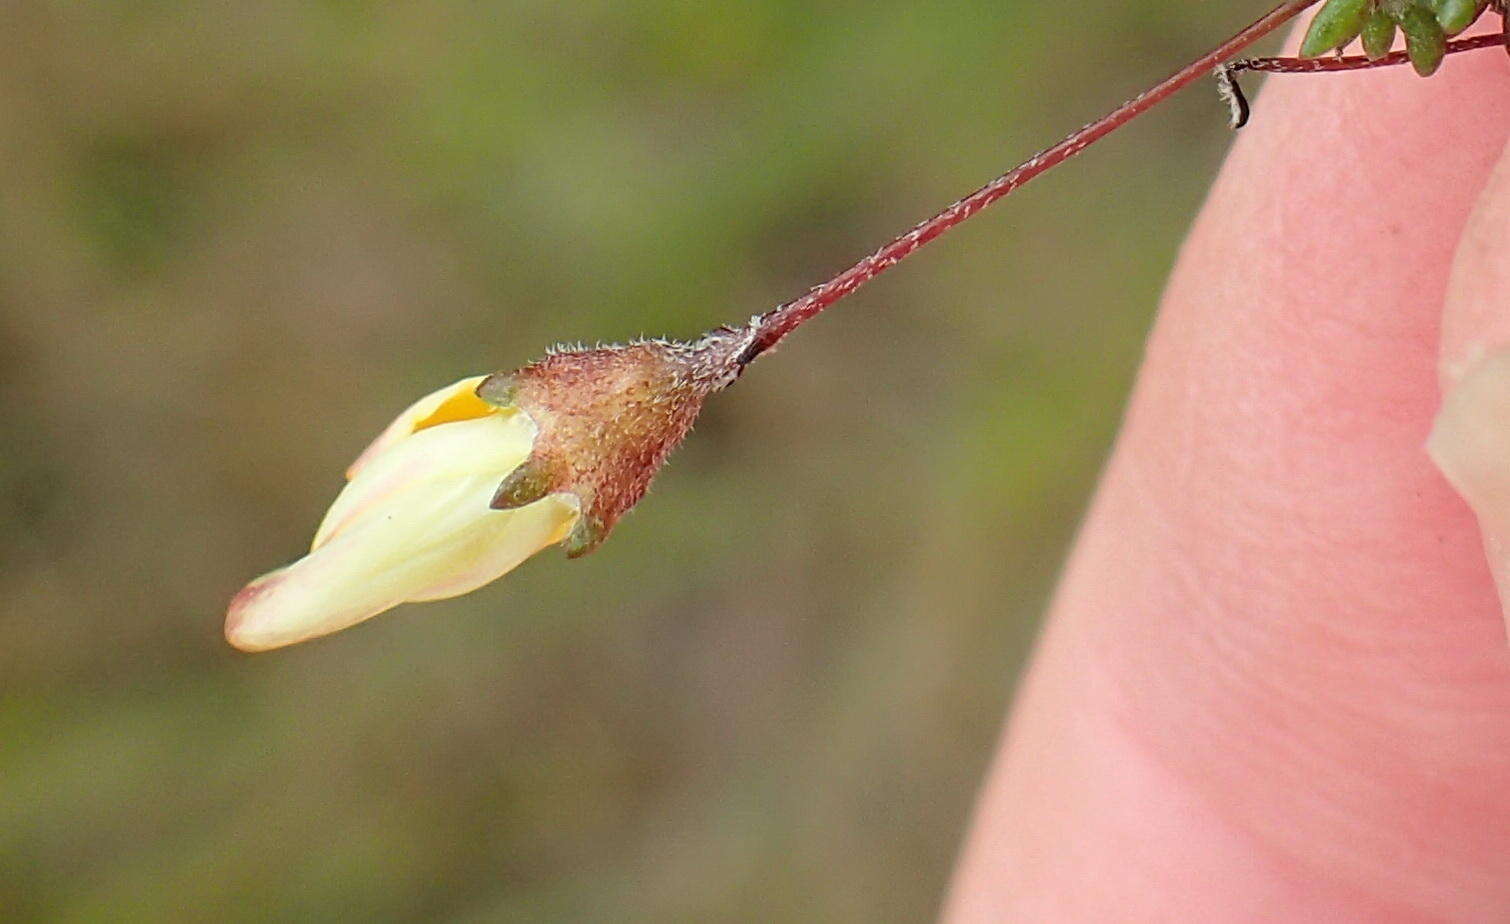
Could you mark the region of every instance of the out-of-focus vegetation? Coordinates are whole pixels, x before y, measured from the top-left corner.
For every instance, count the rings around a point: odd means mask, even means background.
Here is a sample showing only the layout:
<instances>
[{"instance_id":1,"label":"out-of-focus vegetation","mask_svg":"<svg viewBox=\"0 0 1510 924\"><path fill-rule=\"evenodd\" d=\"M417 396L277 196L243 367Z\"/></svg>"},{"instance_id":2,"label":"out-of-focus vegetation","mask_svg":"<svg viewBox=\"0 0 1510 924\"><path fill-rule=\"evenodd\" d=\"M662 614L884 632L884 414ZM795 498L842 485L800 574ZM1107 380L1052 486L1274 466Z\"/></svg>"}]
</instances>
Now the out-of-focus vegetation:
<instances>
[{"instance_id":1,"label":"out-of-focus vegetation","mask_svg":"<svg viewBox=\"0 0 1510 924\"><path fill-rule=\"evenodd\" d=\"M1228 34L1260 9L1187 0L1040 3L798 2L243 2L22 0L0 5L0 912L6 920L347 919L924 919L936 908L1037 618L1109 444L1163 278L1228 136L1212 94L1190 93L878 280L758 364L711 408L646 500L597 554L574 563L551 551L473 596L402 610L316 644L248 658L221 642L223 604L248 579L301 553L351 458L402 405L460 376L525 363L553 341L692 334L787 298Z\"/></svg>"}]
</instances>

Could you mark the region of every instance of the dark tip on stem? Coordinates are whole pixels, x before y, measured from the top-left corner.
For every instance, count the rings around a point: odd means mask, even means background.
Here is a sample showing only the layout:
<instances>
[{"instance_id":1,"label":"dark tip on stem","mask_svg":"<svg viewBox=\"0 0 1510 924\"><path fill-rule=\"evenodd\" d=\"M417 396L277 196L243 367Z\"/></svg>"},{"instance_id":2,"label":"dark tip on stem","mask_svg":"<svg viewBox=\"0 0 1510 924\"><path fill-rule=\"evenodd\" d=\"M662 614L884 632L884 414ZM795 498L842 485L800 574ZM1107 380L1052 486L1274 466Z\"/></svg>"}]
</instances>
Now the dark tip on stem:
<instances>
[{"instance_id":1,"label":"dark tip on stem","mask_svg":"<svg viewBox=\"0 0 1510 924\"><path fill-rule=\"evenodd\" d=\"M1250 116L1250 106L1235 75L1237 70L1231 65L1222 64L1213 69L1213 75L1217 83L1218 96L1229 108L1229 128L1235 131L1246 125Z\"/></svg>"}]
</instances>

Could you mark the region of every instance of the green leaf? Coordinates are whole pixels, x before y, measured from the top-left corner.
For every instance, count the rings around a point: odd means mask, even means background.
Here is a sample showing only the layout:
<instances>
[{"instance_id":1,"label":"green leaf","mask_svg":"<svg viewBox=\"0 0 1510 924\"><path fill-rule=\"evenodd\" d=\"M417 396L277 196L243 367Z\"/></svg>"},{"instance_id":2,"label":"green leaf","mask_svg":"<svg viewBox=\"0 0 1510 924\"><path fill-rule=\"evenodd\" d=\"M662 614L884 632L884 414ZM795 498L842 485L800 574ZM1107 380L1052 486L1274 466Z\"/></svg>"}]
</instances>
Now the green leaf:
<instances>
[{"instance_id":1,"label":"green leaf","mask_svg":"<svg viewBox=\"0 0 1510 924\"><path fill-rule=\"evenodd\" d=\"M1396 23L1381 10L1376 9L1368 15L1361 30L1361 41L1365 53L1370 60L1378 60L1389 53L1393 45L1396 33Z\"/></svg>"},{"instance_id":2,"label":"green leaf","mask_svg":"<svg viewBox=\"0 0 1510 924\"><path fill-rule=\"evenodd\" d=\"M1486 7L1486 3L1481 0L1437 0L1435 7L1437 21L1447 36L1455 36L1463 31L1476 20Z\"/></svg>"},{"instance_id":3,"label":"green leaf","mask_svg":"<svg viewBox=\"0 0 1510 924\"><path fill-rule=\"evenodd\" d=\"M1407 53L1414 70L1422 77L1430 76L1439 68L1445 54L1446 36L1435 15L1424 6L1410 5L1401 12L1397 21L1405 37Z\"/></svg>"},{"instance_id":4,"label":"green leaf","mask_svg":"<svg viewBox=\"0 0 1510 924\"><path fill-rule=\"evenodd\" d=\"M1312 20L1301 46L1300 53L1301 57L1315 57L1346 45L1360 33L1369 5L1369 0L1327 0Z\"/></svg>"}]
</instances>

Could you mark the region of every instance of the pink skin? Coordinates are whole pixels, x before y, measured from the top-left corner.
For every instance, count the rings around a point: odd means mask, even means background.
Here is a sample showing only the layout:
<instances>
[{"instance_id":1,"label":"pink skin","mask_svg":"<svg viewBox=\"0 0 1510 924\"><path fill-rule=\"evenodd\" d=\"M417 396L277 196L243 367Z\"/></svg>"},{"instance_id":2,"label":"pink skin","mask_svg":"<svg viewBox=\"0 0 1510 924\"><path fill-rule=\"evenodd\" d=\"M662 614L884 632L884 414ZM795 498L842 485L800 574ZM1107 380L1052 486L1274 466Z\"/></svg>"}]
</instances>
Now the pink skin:
<instances>
[{"instance_id":1,"label":"pink skin","mask_svg":"<svg viewBox=\"0 0 1510 924\"><path fill-rule=\"evenodd\" d=\"M1510 345L1510 161L1489 183L1510 134L1510 64L1503 53L1483 50L1450 58L1436 77L1421 81L1406 69L1270 79L1178 261L1122 434L1070 563L984 792L946 909L954 921L1510 921L1510 649L1474 517L1422 451L1439 402L1437 340L1447 310L1447 360L1477 341ZM1461 246L1452 305L1446 304L1450 266Z\"/></svg>"}]
</instances>

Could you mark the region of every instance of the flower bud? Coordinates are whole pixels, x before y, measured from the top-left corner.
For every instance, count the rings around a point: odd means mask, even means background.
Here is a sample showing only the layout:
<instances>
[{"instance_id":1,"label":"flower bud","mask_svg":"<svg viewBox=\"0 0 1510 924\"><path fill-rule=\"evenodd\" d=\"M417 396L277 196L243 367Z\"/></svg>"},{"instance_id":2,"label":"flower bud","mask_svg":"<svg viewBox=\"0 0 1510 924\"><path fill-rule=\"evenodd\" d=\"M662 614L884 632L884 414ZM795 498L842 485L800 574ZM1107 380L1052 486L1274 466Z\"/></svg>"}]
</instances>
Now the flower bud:
<instances>
[{"instance_id":1,"label":"flower bud","mask_svg":"<svg viewBox=\"0 0 1510 924\"><path fill-rule=\"evenodd\" d=\"M565 540L568 556L583 555L601 543L618 519L640 499L668 454L688 432L707 395L734 381L756 350L753 330L720 328L694 344L650 341L592 349L558 350L516 372L465 379L425 397L401 414L347 470L348 483L329 509L306 556L247 585L230 603L224 630L236 648L260 652L344 629L404 602L434 600L463 594L494 580L546 546Z\"/></svg>"}]
</instances>

